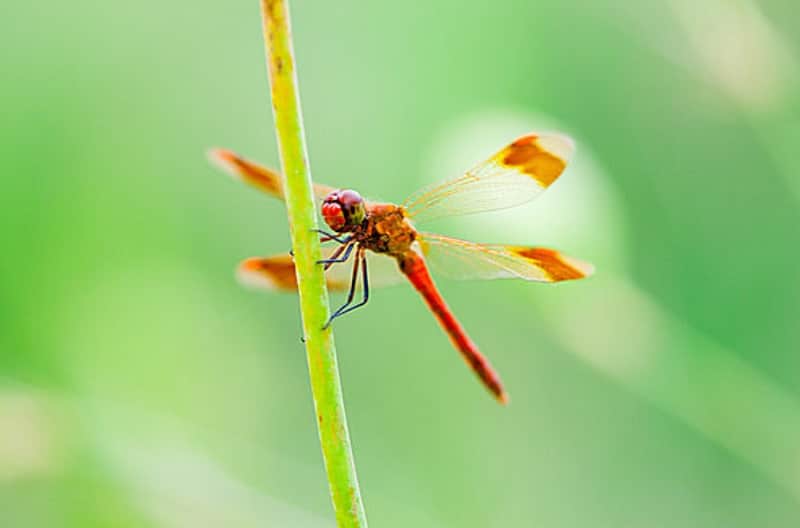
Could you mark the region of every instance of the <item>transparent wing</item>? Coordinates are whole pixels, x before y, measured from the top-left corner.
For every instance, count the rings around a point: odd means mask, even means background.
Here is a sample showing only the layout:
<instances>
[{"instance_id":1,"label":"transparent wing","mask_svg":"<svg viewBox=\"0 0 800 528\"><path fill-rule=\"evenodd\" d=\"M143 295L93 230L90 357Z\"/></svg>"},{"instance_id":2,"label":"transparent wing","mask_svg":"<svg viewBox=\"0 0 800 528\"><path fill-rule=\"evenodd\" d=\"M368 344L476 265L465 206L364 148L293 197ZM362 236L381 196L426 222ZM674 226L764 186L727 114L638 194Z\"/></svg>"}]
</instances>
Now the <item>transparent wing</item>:
<instances>
[{"instance_id":1,"label":"transparent wing","mask_svg":"<svg viewBox=\"0 0 800 528\"><path fill-rule=\"evenodd\" d=\"M591 275L594 269L592 265L564 255L552 249L535 247L491 245L478 244L438 235L423 233L418 239L425 258L437 275L457 279L495 279L514 278L542 282L556 282L579 279Z\"/></svg>"},{"instance_id":2,"label":"transparent wing","mask_svg":"<svg viewBox=\"0 0 800 528\"><path fill-rule=\"evenodd\" d=\"M246 285L262 289L292 292L296 291L297 285L293 259L290 254L286 253L265 257L254 257L244 260L238 267L237 274L241 282ZM385 255L368 252L366 254L370 288L389 286L404 282L405 278L400 272L394 259ZM349 291L354 255L346 262L332 265L326 273L326 281L329 291ZM323 247L323 258L329 258L338 246ZM357 285L361 289L361 281L360 276Z\"/></svg>"},{"instance_id":3,"label":"transparent wing","mask_svg":"<svg viewBox=\"0 0 800 528\"><path fill-rule=\"evenodd\" d=\"M269 169L239 156L231 151L223 149L211 149L209 153L209 159L215 164L231 175L272 196L284 200L280 175ZM326 185L314 184L313 191L317 201L322 201L334 188Z\"/></svg>"},{"instance_id":4,"label":"transparent wing","mask_svg":"<svg viewBox=\"0 0 800 528\"><path fill-rule=\"evenodd\" d=\"M530 134L518 138L485 161L477 165L461 177L428 187L414 194L403 204L409 216L418 222L449 216L467 214L509 208L528 202L540 194L559 177L574 149L573 141L566 136L555 134Z\"/></svg>"}]
</instances>

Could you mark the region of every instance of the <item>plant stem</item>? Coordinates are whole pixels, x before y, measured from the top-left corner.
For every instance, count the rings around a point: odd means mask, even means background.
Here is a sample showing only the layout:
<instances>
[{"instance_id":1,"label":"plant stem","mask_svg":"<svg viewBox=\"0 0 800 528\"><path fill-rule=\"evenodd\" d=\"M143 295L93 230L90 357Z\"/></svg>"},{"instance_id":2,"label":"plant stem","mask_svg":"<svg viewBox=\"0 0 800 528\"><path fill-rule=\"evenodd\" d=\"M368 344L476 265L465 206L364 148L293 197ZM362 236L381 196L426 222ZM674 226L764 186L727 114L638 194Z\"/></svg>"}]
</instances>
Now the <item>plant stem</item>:
<instances>
[{"instance_id":1,"label":"plant stem","mask_svg":"<svg viewBox=\"0 0 800 528\"><path fill-rule=\"evenodd\" d=\"M366 527L367 523L358 485L348 432L332 331L322 329L329 315L329 304L323 269L317 262L321 257L318 235L314 230L317 226L311 179L304 136L291 38L289 15L286 0L261 0L272 101L283 175L283 187L288 211L311 388L317 417L320 442L338 527Z\"/></svg>"}]
</instances>

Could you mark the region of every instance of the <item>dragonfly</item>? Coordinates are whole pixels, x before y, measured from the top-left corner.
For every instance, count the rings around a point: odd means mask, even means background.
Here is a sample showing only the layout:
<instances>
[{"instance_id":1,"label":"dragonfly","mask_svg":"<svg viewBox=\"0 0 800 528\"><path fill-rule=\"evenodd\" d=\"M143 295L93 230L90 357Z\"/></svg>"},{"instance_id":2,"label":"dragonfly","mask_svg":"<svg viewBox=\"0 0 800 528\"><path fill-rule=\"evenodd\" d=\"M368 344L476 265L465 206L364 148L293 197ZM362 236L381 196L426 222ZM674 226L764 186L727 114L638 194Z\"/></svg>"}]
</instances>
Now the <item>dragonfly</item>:
<instances>
[{"instance_id":1,"label":"dragonfly","mask_svg":"<svg viewBox=\"0 0 800 528\"><path fill-rule=\"evenodd\" d=\"M516 139L457 178L432 185L413 194L400 205L364 199L356 190L314 184L313 192L320 205L320 213L330 231L319 230L322 242L333 242L323 252L328 290L347 292L346 302L331 314L326 327L335 319L368 303L371 288L397 283L407 279L420 295L467 364L496 399L505 405L509 399L498 374L454 315L434 283L429 268L447 277L459 279L517 279L547 283L554 283L585 278L593 273L593 266L549 248L530 246L480 244L418 230L417 226L434 219L504 209L521 205L537 197L558 179L574 150L572 139L557 133L540 134L531 133ZM239 265L238 274L242 282L280 291L296 291L297 285L292 254L248 258ZM213 149L209 158L231 175L276 198L284 198L281 179L278 173L225 149ZM354 263L348 271L343 264L352 258ZM355 301L359 289L362 297Z\"/></svg>"}]
</instances>

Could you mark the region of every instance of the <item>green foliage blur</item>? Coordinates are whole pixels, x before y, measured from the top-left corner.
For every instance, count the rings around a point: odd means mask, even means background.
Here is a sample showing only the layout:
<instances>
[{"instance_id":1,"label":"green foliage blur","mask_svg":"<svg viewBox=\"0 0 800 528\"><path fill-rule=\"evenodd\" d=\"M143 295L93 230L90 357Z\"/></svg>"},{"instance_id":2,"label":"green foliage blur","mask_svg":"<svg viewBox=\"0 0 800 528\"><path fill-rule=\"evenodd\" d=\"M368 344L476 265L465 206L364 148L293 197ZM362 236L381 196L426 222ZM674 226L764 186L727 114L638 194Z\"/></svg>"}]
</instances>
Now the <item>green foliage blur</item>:
<instances>
[{"instance_id":1,"label":"green foliage blur","mask_svg":"<svg viewBox=\"0 0 800 528\"><path fill-rule=\"evenodd\" d=\"M458 174L519 134L532 130L558 130L574 137L578 151L563 178L535 203L512 211L447 220L432 229L477 241L548 245L596 264L592 279L551 286L509 281L479 283L439 281L450 306L501 373L512 398L502 409L476 381L409 286L376 291L368 307L336 322L335 331L351 433L368 517L374 527L791 527L800 520L800 228L800 13L794 0L531 1L344 2L292 2L294 34L313 178L396 202L423 185ZM206 162L205 150L220 145L277 168L258 2L12 2L0 9L0 424L0 527L333 527L308 383L296 297L245 290L232 274L239 259L290 250L284 206L227 177Z\"/></svg>"}]
</instances>

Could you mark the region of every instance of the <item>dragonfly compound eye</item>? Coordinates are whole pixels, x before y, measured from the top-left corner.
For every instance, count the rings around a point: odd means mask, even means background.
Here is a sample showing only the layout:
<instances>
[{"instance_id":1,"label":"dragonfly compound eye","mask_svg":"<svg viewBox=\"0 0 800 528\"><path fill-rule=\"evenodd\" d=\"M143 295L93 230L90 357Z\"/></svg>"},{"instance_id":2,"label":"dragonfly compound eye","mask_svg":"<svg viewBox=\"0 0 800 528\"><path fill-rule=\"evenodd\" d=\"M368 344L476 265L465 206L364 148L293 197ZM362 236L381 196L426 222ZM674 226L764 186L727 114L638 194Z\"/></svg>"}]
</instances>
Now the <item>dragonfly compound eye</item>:
<instances>
[{"instance_id":1,"label":"dragonfly compound eye","mask_svg":"<svg viewBox=\"0 0 800 528\"><path fill-rule=\"evenodd\" d=\"M348 224L355 227L361 224L364 220L366 215L364 201L360 194L352 190L344 190L339 192L337 201L340 205Z\"/></svg>"},{"instance_id":2,"label":"dragonfly compound eye","mask_svg":"<svg viewBox=\"0 0 800 528\"><path fill-rule=\"evenodd\" d=\"M343 231L347 222L344 214L341 205L335 201L329 201L330 195L321 206L321 213L325 221L334 231Z\"/></svg>"}]
</instances>

